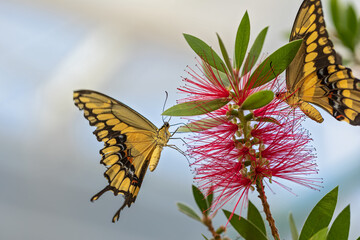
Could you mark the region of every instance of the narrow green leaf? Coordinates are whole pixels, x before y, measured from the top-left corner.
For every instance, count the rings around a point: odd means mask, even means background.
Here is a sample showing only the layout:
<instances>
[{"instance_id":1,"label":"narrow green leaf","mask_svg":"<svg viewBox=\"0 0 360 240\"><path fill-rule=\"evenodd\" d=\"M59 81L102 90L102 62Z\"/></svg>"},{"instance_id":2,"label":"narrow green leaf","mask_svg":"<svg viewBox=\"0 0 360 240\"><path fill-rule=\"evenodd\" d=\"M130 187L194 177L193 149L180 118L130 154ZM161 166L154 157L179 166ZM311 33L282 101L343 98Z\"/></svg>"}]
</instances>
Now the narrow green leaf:
<instances>
[{"instance_id":1,"label":"narrow green leaf","mask_svg":"<svg viewBox=\"0 0 360 240\"><path fill-rule=\"evenodd\" d=\"M252 223L244 218L240 218L238 215L234 214L231 219L230 223L234 228L244 239L249 240L267 240L267 238L262 232L259 228L258 228ZM232 213L226 210L222 210L227 218L230 218L231 214Z\"/></svg>"},{"instance_id":2,"label":"narrow green leaf","mask_svg":"<svg viewBox=\"0 0 360 240\"><path fill-rule=\"evenodd\" d=\"M220 108L226 105L230 100L228 99L220 98L222 99L208 100L203 100L187 102L181 103L173 106L163 112L162 115L171 116L192 116L205 114L211 112Z\"/></svg>"},{"instance_id":3,"label":"narrow green leaf","mask_svg":"<svg viewBox=\"0 0 360 240\"><path fill-rule=\"evenodd\" d=\"M296 227L296 226L292 213L290 213L289 218L289 222L292 238L292 240L298 240L299 236L298 231Z\"/></svg>"},{"instance_id":4,"label":"narrow green leaf","mask_svg":"<svg viewBox=\"0 0 360 240\"><path fill-rule=\"evenodd\" d=\"M185 204L179 202L175 204L177 205L179 211L192 218L200 222L202 221L201 219L193 209Z\"/></svg>"},{"instance_id":5,"label":"narrow green leaf","mask_svg":"<svg viewBox=\"0 0 360 240\"><path fill-rule=\"evenodd\" d=\"M339 25L340 21L340 9L341 9L338 3L338 0L331 0L330 3L331 16L332 16L333 23L337 30L341 27Z\"/></svg>"},{"instance_id":6,"label":"narrow green leaf","mask_svg":"<svg viewBox=\"0 0 360 240\"><path fill-rule=\"evenodd\" d=\"M346 13L347 20L347 24L348 28L353 35L356 35L358 29L357 22L357 15L355 10L353 6L354 5L349 4L347 10L347 15Z\"/></svg>"},{"instance_id":7,"label":"narrow green leaf","mask_svg":"<svg viewBox=\"0 0 360 240\"><path fill-rule=\"evenodd\" d=\"M206 76L207 80L211 81L212 83L216 85L220 82L226 87L229 87L230 85L229 78L227 74L221 71L219 71L213 67L208 65L208 63L206 67L205 64L207 63L202 62L203 71L205 76Z\"/></svg>"},{"instance_id":8,"label":"narrow green leaf","mask_svg":"<svg viewBox=\"0 0 360 240\"><path fill-rule=\"evenodd\" d=\"M180 133L189 132L195 132L202 131L208 129L210 129L219 125L220 125L226 121L226 117L222 117L224 118L220 118L212 119L208 118L195 121L189 123L184 126L179 127L176 132Z\"/></svg>"},{"instance_id":9,"label":"narrow green leaf","mask_svg":"<svg viewBox=\"0 0 360 240\"><path fill-rule=\"evenodd\" d=\"M268 29L268 27L265 27L259 34L255 40L249 52L244 64L242 74L243 75L250 71L255 64L261 52L265 39Z\"/></svg>"},{"instance_id":10,"label":"narrow green leaf","mask_svg":"<svg viewBox=\"0 0 360 240\"><path fill-rule=\"evenodd\" d=\"M350 206L348 205L337 217L333 223L328 234L327 239L328 240L347 240L349 235L350 225Z\"/></svg>"},{"instance_id":11,"label":"narrow green leaf","mask_svg":"<svg viewBox=\"0 0 360 240\"><path fill-rule=\"evenodd\" d=\"M327 230L327 227L326 227L322 229L313 235L309 240L326 240L327 232L328 228Z\"/></svg>"},{"instance_id":12,"label":"narrow green leaf","mask_svg":"<svg viewBox=\"0 0 360 240\"><path fill-rule=\"evenodd\" d=\"M215 51L208 45L203 41L196 37L188 34L183 34L186 40L190 46L199 57L212 66L220 71L225 72L226 72L226 67L224 63Z\"/></svg>"},{"instance_id":13,"label":"narrow green leaf","mask_svg":"<svg viewBox=\"0 0 360 240\"><path fill-rule=\"evenodd\" d=\"M226 65L232 77L232 79L236 78L234 76L232 65L231 65L229 57L227 51L223 42L219 35L220 34L216 34L218 39L219 44L222 54L223 57Z\"/></svg>"},{"instance_id":14,"label":"narrow green leaf","mask_svg":"<svg viewBox=\"0 0 360 240\"><path fill-rule=\"evenodd\" d=\"M302 43L302 38L291 42L281 47L270 55L270 56L263 61L252 74L248 83L253 88L260 86L270 81L276 77L284 71L292 61L297 53Z\"/></svg>"},{"instance_id":15,"label":"narrow green leaf","mask_svg":"<svg viewBox=\"0 0 360 240\"><path fill-rule=\"evenodd\" d=\"M266 229L265 224L261 215L259 211L256 207L257 206L253 205L251 201L249 201L247 217L247 221L248 220L252 223L266 236Z\"/></svg>"},{"instance_id":16,"label":"narrow green leaf","mask_svg":"<svg viewBox=\"0 0 360 240\"><path fill-rule=\"evenodd\" d=\"M335 209L337 201L338 191L338 187L336 187L322 198L316 205L312 210L307 219L304 225L300 235L299 240L307 240L316 233L329 225Z\"/></svg>"},{"instance_id":17,"label":"narrow green leaf","mask_svg":"<svg viewBox=\"0 0 360 240\"><path fill-rule=\"evenodd\" d=\"M210 208L211 208L213 201L214 194L212 193L208 195L207 198L207 203L209 207Z\"/></svg>"},{"instance_id":18,"label":"narrow green leaf","mask_svg":"<svg viewBox=\"0 0 360 240\"><path fill-rule=\"evenodd\" d=\"M252 110L260 108L268 104L272 101L274 97L274 93L270 90L261 90L261 91L254 93L247 97L247 98L243 103L241 106L241 109L246 110Z\"/></svg>"},{"instance_id":19,"label":"narrow green leaf","mask_svg":"<svg viewBox=\"0 0 360 240\"><path fill-rule=\"evenodd\" d=\"M263 122L271 122L276 124L280 126L281 125L275 118L269 117L258 117L254 119L254 121Z\"/></svg>"},{"instance_id":20,"label":"narrow green leaf","mask_svg":"<svg viewBox=\"0 0 360 240\"><path fill-rule=\"evenodd\" d=\"M204 238L205 240L209 240L205 235L201 234Z\"/></svg>"},{"instance_id":21,"label":"narrow green leaf","mask_svg":"<svg viewBox=\"0 0 360 240\"><path fill-rule=\"evenodd\" d=\"M192 185L192 189L194 198L197 204L197 205L201 211L201 212L206 213L208 212L209 208L207 201L205 197L199 189L194 185Z\"/></svg>"},{"instance_id":22,"label":"narrow green leaf","mask_svg":"<svg viewBox=\"0 0 360 240\"><path fill-rule=\"evenodd\" d=\"M235 43L235 57L234 59L237 72L240 68L243 62L247 50L250 37L250 22L249 17L247 11L246 11L239 25L236 36Z\"/></svg>"}]
</instances>

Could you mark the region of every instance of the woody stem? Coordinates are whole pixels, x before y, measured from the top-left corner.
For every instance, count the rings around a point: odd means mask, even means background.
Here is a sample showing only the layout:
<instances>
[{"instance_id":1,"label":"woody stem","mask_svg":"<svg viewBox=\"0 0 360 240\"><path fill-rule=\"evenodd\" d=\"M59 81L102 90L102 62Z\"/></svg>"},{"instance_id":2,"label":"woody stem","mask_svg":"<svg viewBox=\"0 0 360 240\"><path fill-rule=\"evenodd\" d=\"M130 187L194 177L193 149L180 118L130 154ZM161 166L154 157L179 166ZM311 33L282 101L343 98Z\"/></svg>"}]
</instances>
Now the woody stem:
<instances>
[{"instance_id":1,"label":"woody stem","mask_svg":"<svg viewBox=\"0 0 360 240\"><path fill-rule=\"evenodd\" d=\"M280 237L277 229L275 225L275 222L272 216L270 209L270 207L267 201L267 198L264 191L264 187L261 181L257 181L256 188L259 194L259 196L258 196L261 200L262 201L263 209L266 215L266 219L268 222L273 236L275 240L280 240Z\"/></svg>"}]
</instances>

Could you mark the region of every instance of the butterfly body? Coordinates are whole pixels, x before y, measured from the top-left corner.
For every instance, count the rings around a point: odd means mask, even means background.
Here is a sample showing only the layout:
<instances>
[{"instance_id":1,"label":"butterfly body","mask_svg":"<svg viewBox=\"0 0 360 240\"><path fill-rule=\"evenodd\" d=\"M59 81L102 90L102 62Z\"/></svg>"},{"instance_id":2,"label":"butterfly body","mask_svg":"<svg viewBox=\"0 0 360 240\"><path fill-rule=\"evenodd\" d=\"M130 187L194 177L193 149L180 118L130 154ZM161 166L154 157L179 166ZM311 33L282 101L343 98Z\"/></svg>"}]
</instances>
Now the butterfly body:
<instances>
[{"instance_id":1,"label":"butterfly body","mask_svg":"<svg viewBox=\"0 0 360 240\"><path fill-rule=\"evenodd\" d=\"M304 39L297 54L292 62L288 67L286 73L286 77L287 93L278 93L278 97L284 100L291 106L295 108L298 107L308 116L312 119L318 122L323 122L321 114L311 104L317 105L332 115L338 120L342 120L354 125L360 125L360 80L354 77L351 70L341 65L341 58L335 51L326 29L320 0L304 0L300 8L291 31L290 40Z\"/></svg>"},{"instance_id":2,"label":"butterfly body","mask_svg":"<svg viewBox=\"0 0 360 240\"><path fill-rule=\"evenodd\" d=\"M129 208L136 199L144 177L148 168L152 171L155 169L159 161L162 149L167 143L171 135L169 131L169 125L166 121L163 126L159 129L148 120L140 114L126 105L104 94L89 90L74 91L73 97L75 104L80 110L84 110L84 115L91 125L97 128L93 133L96 135L98 141L103 141L104 147L99 151L102 156L100 163L108 167L103 176L108 180L108 185L98 193L92 197L91 201L95 201L104 193L111 190L115 195L122 194L125 198L123 205L115 214L112 221L114 222L119 219L120 211L127 205Z\"/></svg>"}]
</instances>

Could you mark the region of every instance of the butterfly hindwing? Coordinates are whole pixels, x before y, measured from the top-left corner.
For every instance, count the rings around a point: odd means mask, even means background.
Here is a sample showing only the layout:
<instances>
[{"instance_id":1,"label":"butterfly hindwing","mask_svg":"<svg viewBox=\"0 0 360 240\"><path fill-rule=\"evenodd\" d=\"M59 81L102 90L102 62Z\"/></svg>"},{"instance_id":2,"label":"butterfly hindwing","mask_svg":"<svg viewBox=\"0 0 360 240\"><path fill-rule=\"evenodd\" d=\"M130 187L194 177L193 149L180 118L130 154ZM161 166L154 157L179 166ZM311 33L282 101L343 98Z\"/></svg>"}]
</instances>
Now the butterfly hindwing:
<instances>
[{"instance_id":1,"label":"butterfly hindwing","mask_svg":"<svg viewBox=\"0 0 360 240\"><path fill-rule=\"evenodd\" d=\"M166 123L160 130L153 125L150 121L126 105L112 98L100 93L89 90L75 91L73 96L75 104L79 109L84 111L84 115L91 125L96 127L96 131L92 132L96 135L98 141L102 141L105 145L100 151L102 157L100 162L108 168L103 175L108 181L108 185L96 195L92 197L91 201L95 201L104 193L108 191L113 191L114 195L123 194L125 199L123 204L113 217L113 222L119 219L120 211L127 205L129 208L136 199L144 177L150 162L157 162L149 169L154 170L160 157L160 152L158 156L152 156L155 150L161 150L166 144L170 135L168 131L169 126Z\"/></svg>"},{"instance_id":2,"label":"butterfly hindwing","mask_svg":"<svg viewBox=\"0 0 360 240\"><path fill-rule=\"evenodd\" d=\"M341 58L335 51L326 29L321 2L320 0L304 0L299 10L292 29L290 37L290 41L298 39L303 39L302 45L294 59L287 69L286 76L287 89L286 100L289 104L302 109L304 113L314 120L320 122L323 120L319 112L310 105L304 103L311 103L319 106L334 116L337 120L343 120L353 125L360 125L360 119L359 114L360 110L359 87L359 80L354 77L350 69L346 68L341 65Z\"/></svg>"}]
</instances>

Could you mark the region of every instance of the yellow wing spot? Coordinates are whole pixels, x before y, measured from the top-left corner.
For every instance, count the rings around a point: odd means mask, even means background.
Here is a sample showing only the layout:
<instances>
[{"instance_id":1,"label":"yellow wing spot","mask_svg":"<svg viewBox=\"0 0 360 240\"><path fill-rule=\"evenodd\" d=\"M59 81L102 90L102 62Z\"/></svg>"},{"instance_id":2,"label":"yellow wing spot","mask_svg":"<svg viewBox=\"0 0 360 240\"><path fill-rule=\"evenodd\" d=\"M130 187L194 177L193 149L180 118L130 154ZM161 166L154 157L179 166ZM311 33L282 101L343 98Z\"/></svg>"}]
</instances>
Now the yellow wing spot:
<instances>
[{"instance_id":1,"label":"yellow wing spot","mask_svg":"<svg viewBox=\"0 0 360 240\"><path fill-rule=\"evenodd\" d=\"M344 75L344 71L339 71L334 74L338 79L342 79L346 78L345 73Z\"/></svg>"},{"instance_id":2,"label":"yellow wing spot","mask_svg":"<svg viewBox=\"0 0 360 240\"><path fill-rule=\"evenodd\" d=\"M108 120L106 122L107 125L113 126L121 122L120 121L120 120L116 118Z\"/></svg>"},{"instance_id":3,"label":"yellow wing spot","mask_svg":"<svg viewBox=\"0 0 360 240\"><path fill-rule=\"evenodd\" d=\"M116 139L114 138L113 138L106 142L108 145L113 145L117 143Z\"/></svg>"},{"instance_id":4,"label":"yellow wing spot","mask_svg":"<svg viewBox=\"0 0 360 240\"><path fill-rule=\"evenodd\" d=\"M317 11L318 14L321 15L323 11L322 10L320 7Z\"/></svg>"},{"instance_id":5,"label":"yellow wing spot","mask_svg":"<svg viewBox=\"0 0 360 240\"><path fill-rule=\"evenodd\" d=\"M74 92L73 94L73 98L76 98L80 95L79 94L78 92ZM76 100L77 100L78 99L76 99Z\"/></svg>"},{"instance_id":6,"label":"yellow wing spot","mask_svg":"<svg viewBox=\"0 0 360 240\"><path fill-rule=\"evenodd\" d=\"M94 109L91 111L95 114L102 114L110 112L109 109L103 108L96 108L98 109Z\"/></svg>"},{"instance_id":7,"label":"yellow wing spot","mask_svg":"<svg viewBox=\"0 0 360 240\"><path fill-rule=\"evenodd\" d=\"M344 89L351 88L353 84L353 80L351 79L343 79L345 80L341 80L336 83L336 86L339 88ZM331 79L333 77L332 75Z\"/></svg>"},{"instance_id":8,"label":"yellow wing spot","mask_svg":"<svg viewBox=\"0 0 360 240\"><path fill-rule=\"evenodd\" d=\"M102 162L107 166L113 165L114 164L119 160L119 156L115 154L111 155L105 158Z\"/></svg>"},{"instance_id":9,"label":"yellow wing spot","mask_svg":"<svg viewBox=\"0 0 360 240\"><path fill-rule=\"evenodd\" d=\"M320 16L318 21L321 23L324 23L324 19L323 16Z\"/></svg>"},{"instance_id":10,"label":"yellow wing spot","mask_svg":"<svg viewBox=\"0 0 360 240\"><path fill-rule=\"evenodd\" d=\"M80 103L78 104L77 105L80 110L82 110L84 109L84 104Z\"/></svg>"},{"instance_id":11,"label":"yellow wing spot","mask_svg":"<svg viewBox=\"0 0 360 240\"><path fill-rule=\"evenodd\" d=\"M305 64L304 65L304 74L307 75L316 70L315 65L315 63L313 62L309 62Z\"/></svg>"},{"instance_id":12,"label":"yellow wing spot","mask_svg":"<svg viewBox=\"0 0 360 240\"><path fill-rule=\"evenodd\" d=\"M95 117L91 116L90 115L87 119L89 120L91 124L93 124L97 121Z\"/></svg>"},{"instance_id":13,"label":"yellow wing spot","mask_svg":"<svg viewBox=\"0 0 360 240\"><path fill-rule=\"evenodd\" d=\"M111 106L111 104L107 103L97 103L89 102L91 103L86 103L86 107L91 109L98 108L110 108Z\"/></svg>"},{"instance_id":14,"label":"yellow wing spot","mask_svg":"<svg viewBox=\"0 0 360 240\"><path fill-rule=\"evenodd\" d=\"M110 139L108 138L104 138L100 141L106 142Z\"/></svg>"},{"instance_id":15,"label":"yellow wing spot","mask_svg":"<svg viewBox=\"0 0 360 240\"><path fill-rule=\"evenodd\" d=\"M118 123L120 124L116 124L112 129L114 131L120 131L121 132L122 131L128 127L128 125L124 123Z\"/></svg>"},{"instance_id":16,"label":"yellow wing spot","mask_svg":"<svg viewBox=\"0 0 360 240\"><path fill-rule=\"evenodd\" d=\"M343 96L349 98L354 99L352 100L360 101L360 92L356 91L355 93L355 91L347 90L343 90L342 93Z\"/></svg>"},{"instance_id":17,"label":"yellow wing spot","mask_svg":"<svg viewBox=\"0 0 360 240\"><path fill-rule=\"evenodd\" d=\"M315 9L315 5L313 4L309 7L308 12L310 14L312 14L313 13Z\"/></svg>"},{"instance_id":18,"label":"yellow wing spot","mask_svg":"<svg viewBox=\"0 0 360 240\"><path fill-rule=\"evenodd\" d=\"M318 7L320 5L320 1L318 1L314 4ZM313 1L315 0L311 0Z\"/></svg>"},{"instance_id":19,"label":"yellow wing spot","mask_svg":"<svg viewBox=\"0 0 360 240\"><path fill-rule=\"evenodd\" d=\"M335 64L335 57L331 55L329 57L328 55L328 60L330 64Z\"/></svg>"},{"instance_id":20,"label":"yellow wing spot","mask_svg":"<svg viewBox=\"0 0 360 240\"><path fill-rule=\"evenodd\" d=\"M324 54L331 54L332 52L332 48L329 46L325 46L323 49Z\"/></svg>"},{"instance_id":21,"label":"yellow wing spot","mask_svg":"<svg viewBox=\"0 0 360 240\"><path fill-rule=\"evenodd\" d=\"M129 191L133 196L136 189L135 185L131 185L129 189Z\"/></svg>"},{"instance_id":22,"label":"yellow wing spot","mask_svg":"<svg viewBox=\"0 0 360 240\"><path fill-rule=\"evenodd\" d=\"M108 146L110 147L103 148L101 151L104 155L110 153L119 152L121 150L120 147L116 146Z\"/></svg>"},{"instance_id":23,"label":"yellow wing spot","mask_svg":"<svg viewBox=\"0 0 360 240\"><path fill-rule=\"evenodd\" d=\"M309 44L313 42L318 38L318 34L315 30L315 32L312 32L310 36L307 38L306 43L307 45L311 45Z\"/></svg>"},{"instance_id":24,"label":"yellow wing spot","mask_svg":"<svg viewBox=\"0 0 360 240\"><path fill-rule=\"evenodd\" d=\"M347 117L351 120L354 121L357 115L358 115L357 112L353 111L355 110L349 109L345 109L344 112Z\"/></svg>"},{"instance_id":25,"label":"yellow wing spot","mask_svg":"<svg viewBox=\"0 0 360 240\"><path fill-rule=\"evenodd\" d=\"M84 116L86 117L90 115L89 111L85 110L84 111Z\"/></svg>"},{"instance_id":26,"label":"yellow wing spot","mask_svg":"<svg viewBox=\"0 0 360 240\"><path fill-rule=\"evenodd\" d=\"M319 29L320 34L322 35L326 33L326 30L324 26L321 26ZM322 38L324 38L323 36Z\"/></svg>"},{"instance_id":27,"label":"yellow wing spot","mask_svg":"<svg viewBox=\"0 0 360 240\"><path fill-rule=\"evenodd\" d=\"M102 139L103 138L107 136L108 135L108 131L107 130L103 130L97 133L98 137Z\"/></svg>"},{"instance_id":28,"label":"yellow wing spot","mask_svg":"<svg viewBox=\"0 0 360 240\"><path fill-rule=\"evenodd\" d=\"M103 122L99 122L94 125L96 126L98 130L102 129L106 126L105 125Z\"/></svg>"},{"instance_id":29,"label":"yellow wing spot","mask_svg":"<svg viewBox=\"0 0 360 240\"><path fill-rule=\"evenodd\" d=\"M118 165L114 165L110 167L105 173L108 177L111 182L119 171L120 170L120 166Z\"/></svg>"},{"instance_id":30,"label":"yellow wing spot","mask_svg":"<svg viewBox=\"0 0 360 240\"><path fill-rule=\"evenodd\" d=\"M118 187L119 191L128 191L128 190L130 186L130 180L129 178L125 178L122 182L119 188Z\"/></svg>"},{"instance_id":31,"label":"yellow wing spot","mask_svg":"<svg viewBox=\"0 0 360 240\"><path fill-rule=\"evenodd\" d=\"M315 50L317 46L317 44L315 43L311 43L307 48L307 53L309 53Z\"/></svg>"},{"instance_id":32,"label":"yellow wing spot","mask_svg":"<svg viewBox=\"0 0 360 240\"><path fill-rule=\"evenodd\" d=\"M86 103L90 102L92 100L90 98L82 96L79 97L79 98L81 102Z\"/></svg>"},{"instance_id":33,"label":"yellow wing spot","mask_svg":"<svg viewBox=\"0 0 360 240\"><path fill-rule=\"evenodd\" d=\"M314 23L309 27L308 32L312 32L316 30L316 23Z\"/></svg>"},{"instance_id":34,"label":"yellow wing spot","mask_svg":"<svg viewBox=\"0 0 360 240\"><path fill-rule=\"evenodd\" d=\"M318 53L316 52L312 52L308 54L307 54L305 58L305 62L311 62L312 61L317 57Z\"/></svg>"},{"instance_id":35,"label":"yellow wing spot","mask_svg":"<svg viewBox=\"0 0 360 240\"><path fill-rule=\"evenodd\" d=\"M319 45L321 45L322 46L328 43L328 39L325 37L321 37L321 39L320 37L318 41Z\"/></svg>"},{"instance_id":36,"label":"yellow wing spot","mask_svg":"<svg viewBox=\"0 0 360 240\"><path fill-rule=\"evenodd\" d=\"M334 67L337 67L335 65L331 65L327 67L327 70L329 74L331 74L335 72L336 71L338 70Z\"/></svg>"},{"instance_id":37,"label":"yellow wing spot","mask_svg":"<svg viewBox=\"0 0 360 240\"><path fill-rule=\"evenodd\" d=\"M79 99L74 99L74 103L76 104L80 103Z\"/></svg>"},{"instance_id":38,"label":"yellow wing spot","mask_svg":"<svg viewBox=\"0 0 360 240\"><path fill-rule=\"evenodd\" d=\"M97 119L100 120L106 120L111 119L116 117L112 114L99 114L98 116L97 114Z\"/></svg>"}]
</instances>

